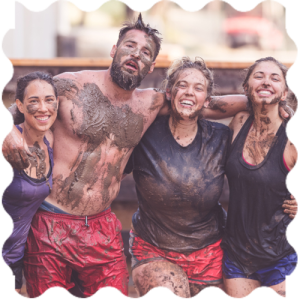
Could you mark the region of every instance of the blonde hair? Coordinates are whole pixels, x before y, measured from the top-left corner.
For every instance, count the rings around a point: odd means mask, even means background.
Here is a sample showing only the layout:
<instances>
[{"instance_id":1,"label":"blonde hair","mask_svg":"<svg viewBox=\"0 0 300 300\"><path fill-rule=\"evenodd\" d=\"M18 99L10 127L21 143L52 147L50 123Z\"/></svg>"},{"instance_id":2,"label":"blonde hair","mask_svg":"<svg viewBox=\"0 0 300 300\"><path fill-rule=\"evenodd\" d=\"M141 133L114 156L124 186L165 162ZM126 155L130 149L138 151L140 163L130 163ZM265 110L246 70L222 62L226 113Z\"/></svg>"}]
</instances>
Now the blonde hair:
<instances>
[{"instance_id":1,"label":"blonde hair","mask_svg":"<svg viewBox=\"0 0 300 300\"><path fill-rule=\"evenodd\" d=\"M162 89L163 91L172 90L173 87L179 75L183 70L187 69L191 69L191 68L199 70L203 74L207 81L207 99L208 99L213 95L214 89L213 75L212 72L207 67L204 61L201 57L196 57L194 61L193 61L188 57L183 57L180 59L175 60L169 68L168 67L166 79L162 82Z\"/></svg>"}]
</instances>

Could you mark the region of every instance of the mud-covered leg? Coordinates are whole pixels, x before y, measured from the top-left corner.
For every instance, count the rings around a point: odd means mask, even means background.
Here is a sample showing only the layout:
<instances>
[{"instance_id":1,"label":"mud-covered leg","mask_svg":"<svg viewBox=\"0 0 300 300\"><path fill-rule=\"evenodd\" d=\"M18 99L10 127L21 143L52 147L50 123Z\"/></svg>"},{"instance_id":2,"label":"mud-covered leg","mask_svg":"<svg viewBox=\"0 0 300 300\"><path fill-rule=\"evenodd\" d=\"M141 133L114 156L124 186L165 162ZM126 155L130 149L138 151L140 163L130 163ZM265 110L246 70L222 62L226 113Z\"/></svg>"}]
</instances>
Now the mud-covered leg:
<instances>
[{"instance_id":1,"label":"mud-covered leg","mask_svg":"<svg viewBox=\"0 0 300 300\"><path fill-rule=\"evenodd\" d=\"M274 290L280 295L284 297L286 296L286 286L285 281L282 282L276 285L270 286L273 290Z\"/></svg>"},{"instance_id":2,"label":"mud-covered leg","mask_svg":"<svg viewBox=\"0 0 300 300\"><path fill-rule=\"evenodd\" d=\"M192 283L190 283L190 287L191 299L192 299L196 298L199 294L206 290L209 286L207 285Z\"/></svg>"},{"instance_id":3,"label":"mud-covered leg","mask_svg":"<svg viewBox=\"0 0 300 300\"><path fill-rule=\"evenodd\" d=\"M154 261L149 263L141 265L133 270L132 274L134 283L138 293L140 297L141 296L145 295L148 291L155 287L165 287L169 288L172 292L181 297L186 298L190 297L189 284L188 279L186 274L181 267L167 261Z\"/></svg>"},{"instance_id":4,"label":"mud-covered leg","mask_svg":"<svg viewBox=\"0 0 300 300\"><path fill-rule=\"evenodd\" d=\"M213 288L217 289L225 294L225 288L223 284L224 283L216 284L204 285L202 284L190 283L191 300L197 297L200 294L207 289L209 289Z\"/></svg>"}]
</instances>

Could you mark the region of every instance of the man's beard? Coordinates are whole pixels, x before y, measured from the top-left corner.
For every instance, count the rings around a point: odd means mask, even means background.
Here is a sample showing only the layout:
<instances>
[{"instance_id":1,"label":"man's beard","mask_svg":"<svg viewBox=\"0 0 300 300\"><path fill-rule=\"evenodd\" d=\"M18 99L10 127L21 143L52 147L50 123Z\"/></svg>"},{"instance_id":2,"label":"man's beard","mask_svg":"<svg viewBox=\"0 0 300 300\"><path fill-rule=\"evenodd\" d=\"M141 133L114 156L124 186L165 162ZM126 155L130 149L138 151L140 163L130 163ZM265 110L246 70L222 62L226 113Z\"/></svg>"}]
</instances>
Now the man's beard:
<instances>
[{"instance_id":1,"label":"man's beard","mask_svg":"<svg viewBox=\"0 0 300 300\"><path fill-rule=\"evenodd\" d=\"M114 82L119 85L122 89L127 90L133 90L138 87L140 86L141 82L146 75L147 74L149 70L147 70L147 72L143 72L146 68L146 67L140 72L138 68L138 74L136 75L131 74L128 72L122 70L122 65L116 61L114 57L112 64L110 72L113 82ZM129 59L133 61L135 60L131 59ZM124 65L126 62L125 60ZM138 65L137 61L136 64Z\"/></svg>"}]
</instances>

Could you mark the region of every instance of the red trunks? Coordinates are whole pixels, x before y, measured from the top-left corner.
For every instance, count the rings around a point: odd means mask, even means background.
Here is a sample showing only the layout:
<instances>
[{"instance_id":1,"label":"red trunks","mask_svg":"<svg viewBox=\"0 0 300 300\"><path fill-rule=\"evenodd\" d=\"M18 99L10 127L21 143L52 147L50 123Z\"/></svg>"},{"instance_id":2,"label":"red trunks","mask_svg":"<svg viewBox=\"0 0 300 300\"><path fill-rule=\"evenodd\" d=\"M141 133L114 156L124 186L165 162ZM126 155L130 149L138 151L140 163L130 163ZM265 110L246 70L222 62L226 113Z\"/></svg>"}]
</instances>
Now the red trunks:
<instances>
[{"instance_id":1,"label":"red trunks","mask_svg":"<svg viewBox=\"0 0 300 300\"><path fill-rule=\"evenodd\" d=\"M85 217L63 214L59 214L41 210L39 209L32 220L31 227L28 237L25 251L24 264L24 270L27 283L27 291L30 297L36 297L42 294L49 288L55 286L59 286L69 290L75 285L71 280L72 271L76 273L81 286L84 298L93 295L96 291L102 287L109 286L114 287L121 291L123 294L128 295L128 274L127 267L123 250L123 243L121 235L121 224L114 214L108 209L96 215L87 216L87 227Z\"/></svg>"},{"instance_id":2,"label":"red trunks","mask_svg":"<svg viewBox=\"0 0 300 300\"><path fill-rule=\"evenodd\" d=\"M220 240L213 244L187 255L180 253L160 249L146 242L134 233L131 230L130 235L130 252L132 256L132 269L133 269L143 264L156 260L166 260L179 266L180 266L187 275L189 282L204 285L213 285L222 283L222 264L223 252L220 246L221 240Z\"/></svg>"}]
</instances>

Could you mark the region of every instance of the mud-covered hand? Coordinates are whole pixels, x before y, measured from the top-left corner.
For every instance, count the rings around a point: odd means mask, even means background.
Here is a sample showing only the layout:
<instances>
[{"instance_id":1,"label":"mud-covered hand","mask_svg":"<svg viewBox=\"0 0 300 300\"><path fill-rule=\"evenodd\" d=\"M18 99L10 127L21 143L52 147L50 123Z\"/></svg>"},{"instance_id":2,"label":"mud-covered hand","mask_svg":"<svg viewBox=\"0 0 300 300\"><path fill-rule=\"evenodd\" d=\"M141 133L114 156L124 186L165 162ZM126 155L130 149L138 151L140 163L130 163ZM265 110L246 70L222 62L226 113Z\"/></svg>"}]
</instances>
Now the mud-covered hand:
<instances>
[{"instance_id":1,"label":"mud-covered hand","mask_svg":"<svg viewBox=\"0 0 300 300\"><path fill-rule=\"evenodd\" d=\"M289 216L291 219L295 219L294 218L297 213L298 208L297 203L297 202L293 196L291 194L291 199L289 200L284 200L284 204L282 206L284 209L284 213L289 214Z\"/></svg>"},{"instance_id":2,"label":"mud-covered hand","mask_svg":"<svg viewBox=\"0 0 300 300\"><path fill-rule=\"evenodd\" d=\"M294 115L294 111L291 107L287 105L286 101L282 101L280 102L279 111L280 117L285 120L290 120L293 115Z\"/></svg>"},{"instance_id":3,"label":"mud-covered hand","mask_svg":"<svg viewBox=\"0 0 300 300\"><path fill-rule=\"evenodd\" d=\"M3 154L6 159L11 165L14 168L20 170L26 169L29 165L29 161L28 157L32 155L29 150L27 145L22 135L18 129L14 126L13 125L13 129L8 135L5 139L2 146L2 150Z\"/></svg>"}]
</instances>

